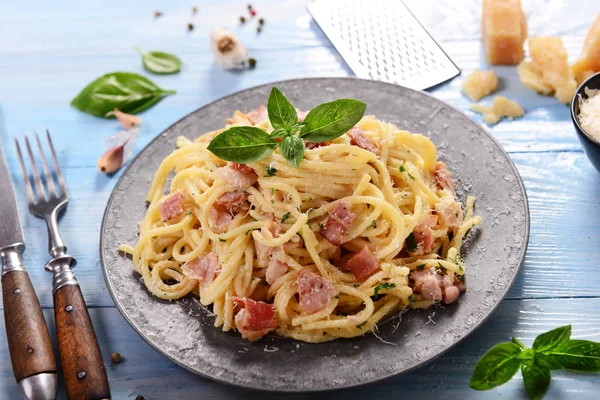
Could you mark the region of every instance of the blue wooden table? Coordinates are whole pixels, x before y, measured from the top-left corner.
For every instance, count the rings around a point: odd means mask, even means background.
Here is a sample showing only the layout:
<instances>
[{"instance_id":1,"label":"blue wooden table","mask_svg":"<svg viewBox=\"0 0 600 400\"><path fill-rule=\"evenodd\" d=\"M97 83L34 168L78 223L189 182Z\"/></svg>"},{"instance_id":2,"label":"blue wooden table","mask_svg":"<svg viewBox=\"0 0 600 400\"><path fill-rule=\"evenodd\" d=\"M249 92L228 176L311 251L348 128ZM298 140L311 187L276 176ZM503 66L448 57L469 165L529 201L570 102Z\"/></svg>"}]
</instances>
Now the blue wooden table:
<instances>
[{"instance_id":1,"label":"blue wooden table","mask_svg":"<svg viewBox=\"0 0 600 400\"><path fill-rule=\"evenodd\" d=\"M96 164L106 137L119 131L116 123L91 117L70 107L69 102L88 82L109 71L130 71L147 75L133 46L173 52L186 63L179 75L150 77L158 86L179 91L144 114L136 151L180 117L217 98L245 88L277 80L313 76L348 76L352 73L306 11L304 0L255 0L254 7L266 21L263 32L256 34L256 21L239 26L238 17L247 14L247 2L229 0L211 1L143 1L105 0L101 2L31 0L27 2L3 2L0 6L0 139L16 184L27 246L24 258L50 328L54 332L50 276L42 268L47 258L45 225L27 213L11 137L47 127L52 132L70 191L70 206L60 225L71 254L78 259L77 274L95 326L115 399L132 399L141 394L147 399L186 399L275 398L279 397L236 389L200 378L173 364L142 341L114 307L103 280L98 253L99 228L105 204L118 176L108 177L97 172ZM480 393L467 387L474 364L490 346L515 336L528 344L540 333L564 324L573 324L573 337L600 341L600 174L594 170L583 153L572 126L568 108L552 98L540 96L521 85L514 67L495 67L502 82L500 93L520 102L527 111L526 117L489 128L510 154L525 182L531 210L531 237L524 267L498 311L477 331L448 353L417 371L371 386L325 394L322 398L370 398L381 397L430 399L483 398L525 398L520 374L500 388ZM480 1L471 0L454 1L410 0L406 2L441 41L465 74L484 65L479 37ZM599 0L571 2L564 0L523 0L532 35L562 35L572 62L579 53L587 28L600 9ZM215 65L209 47L209 31L218 26L230 26L258 62L255 70L238 73L225 72ZM554 372L548 398L599 398L600 376ZM18 391L10 366L3 319L0 323L0 399L18 399ZM464 111L471 103L460 92L461 76L430 92ZM110 353L120 352L125 360L116 366L110 363ZM153 10L161 10L165 15L154 20ZM193 5L199 8L196 16L190 14ZM189 22L195 24L192 32L186 31ZM481 117L467 111L475 120Z\"/></svg>"}]
</instances>

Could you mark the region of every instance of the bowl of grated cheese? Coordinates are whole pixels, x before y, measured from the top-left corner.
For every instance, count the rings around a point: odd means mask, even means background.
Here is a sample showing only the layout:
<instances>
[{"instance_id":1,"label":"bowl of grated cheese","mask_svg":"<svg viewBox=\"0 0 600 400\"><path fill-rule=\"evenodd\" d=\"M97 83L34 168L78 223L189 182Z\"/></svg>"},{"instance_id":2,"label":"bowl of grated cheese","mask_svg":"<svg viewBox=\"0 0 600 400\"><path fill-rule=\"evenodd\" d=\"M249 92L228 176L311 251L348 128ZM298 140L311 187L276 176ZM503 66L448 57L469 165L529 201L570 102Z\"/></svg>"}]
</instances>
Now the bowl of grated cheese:
<instances>
[{"instance_id":1,"label":"bowl of grated cheese","mask_svg":"<svg viewBox=\"0 0 600 400\"><path fill-rule=\"evenodd\" d=\"M595 168L600 172L600 73L596 73L582 83L575 93L571 103L571 116L581 143L588 158Z\"/></svg>"}]
</instances>

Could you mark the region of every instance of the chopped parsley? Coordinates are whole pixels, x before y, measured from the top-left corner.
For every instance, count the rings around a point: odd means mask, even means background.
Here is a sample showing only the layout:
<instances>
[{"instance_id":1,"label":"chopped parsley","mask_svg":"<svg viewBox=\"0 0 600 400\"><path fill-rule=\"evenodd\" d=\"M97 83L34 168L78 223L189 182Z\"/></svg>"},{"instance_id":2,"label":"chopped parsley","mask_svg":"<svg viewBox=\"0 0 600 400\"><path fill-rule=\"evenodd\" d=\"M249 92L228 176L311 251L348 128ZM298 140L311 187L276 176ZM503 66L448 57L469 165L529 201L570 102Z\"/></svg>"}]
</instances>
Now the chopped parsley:
<instances>
[{"instance_id":1,"label":"chopped parsley","mask_svg":"<svg viewBox=\"0 0 600 400\"><path fill-rule=\"evenodd\" d=\"M332 298L336 299L339 299L339 293L338 295L336 295Z\"/></svg>"},{"instance_id":2,"label":"chopped parsley","mask_svg":"<svg viewBox=\"0 0 600 400\"><path fill-rule=\"evenodd\" d=\"M409 173L407 173L410 178L414 180L415 180L415 177Z\"/></svg>"},{"instance_id":3,"label":"chopped parsley","mask_svg":"<svg viewBox=\"0 0 600 400\"><path fill-rule=\"evenodd\" d=\"M359 329L362 329L365 325L367 321L366 321L358 325L355 326Z\"/></svg>"},{"instance_id":4,"label":"chopped parsley","mask_svg":"<svg viewBox=\"0 0 600 400\"><path fill-rule=\"evenodd\" d=\"M281 223L283 223L289 218L291 213L290 212L286 212L282 217L281 219Z\"/></svg>"},{"instance_id":5,"label":"chopped parsley","mask_svg":"<svg viewBox=\"0 0 600 400\"><path fill-rule=\"evenodd\" d=\"M402 172L407 172L405 167L404 164L401 164L399 167L399 171Z\"/></svg>"},{"instance_id":6,"label":"chopped parsley","mask_svg":"<svg viewBox=\"0 0 600 400\"><path fill-rule=\"evenodd\" d=\"M355 288L359 287L361 285L354 283L353 286Z\"/></svg>"},{"instance_id":7,"label":"chopped parsley","mask_svg":"<svg viewBox=\"0 0 600 400\"><path fill-rule=\"evenodd\" d=\"M448 269L447 268L443 266L439 261L438 263L438 267L439 265L440 269L444 270Z\"/></svg>"},{"instance_id":8,"label":"chopped parsley","mask_svg":"<svg viewBox=\"0 0 600 400\"><path fill-rule=\"evenodd\" d=\"M370 224L368 228L375 228L377 227L377 223L376 220L373 220L371 224Z\"/></svg>"},{"instance_id":9,"label":"chopped parsley","mask_svg":"<svg viewBox=\"0 0 600 400\"><path fill-rule=\"evenodd\" d=\"M222 242L226 242L226 239L220 238L219 237L219 241Z\"/></svg>"},{"instance_id":10,"label":"chopped parsley","mask_svg":"<svg viewBox=\"0 0 600 400\"><path fill-rule=\"evenodd\" d=\"M397 286L393 283L385 282L382 282L374 288L374 294L371 298L375 301L377 301L381 296L379 295L379 291L382 290L387 290L395 288Z\"/></svg>"},{"instance_id":11,"label":"chopped parsley","mask_svg":"<svg viewBox=\"0 0 600 400\"><path fill-rule=\"evenodd\" d=\"M193 213L190 211L188 211L184 214L186 215L190 215Z\"/></svg>"},{"instance_id":12,"label":"chopped parsley","mask_svg":"<svg viewBox=\"0 0 600 400\"><path fill-rule=\"evenodd\" d=\"M425 268L426 264L421 264L415 267L417 268L415 269L419 270L423 270Z\"/></svg>"},{"instance_id":13,"label":"chopped parsley","mask_svg":"<svg viewBox=\"0 0 600 400\"><path fill-rule=\"evenodd\" d=\"M252 229L248 229L245 234L246 235L247 235L251 232L255 230L260 230L260 228L254 228Z\"/></svg>"},{"instance_id":14,"label":"chopped parsley","mask_svg":"<svg viewBox=\"0 0 600 400\"><path fill-rule=\"evenodd\" d=\"M459 264L458 265L460 270L463 271L465 270L463 265Z\"/></svg>"},{"instance_id":15,"label":"chopped parsley","mask_svg":"<svg viewBox=\"0 0 600 400\"><path fill-rule=\"evenodd\" d=\"M272 194L275 194L275 190L276 192L275 188L270 188Z\"/></svg>"},{"instance_id":16,"label":"chopped parsley","mask_svg":"<svg viewBox=\"0 0 600 400\"><path fill-rule=\"evenodd\" d=\"M261 280L261 284L264 286L269 286L269 283L263 280Z\"/></svg>"},{"instance_id":17,"label":"chopped parsley","mask_svg":"<svg viewBox=\"0 0 600 400\"><path fill-rule=\"evenodd\" d=\"M409 302L414 302L415 300L414 295L413 297L412 295L408 297Z\"/></svg>"},{"instance_id":18,"label":"chopped parsley","mask_svg":"<svg viewBox=\"0 0 600 400\"><path fill-rule=\"evenodd\" d=\"M271 177L276 175L277 171L277 169L273 167L268 166L267 165L266 170L267 175Z\"/></svg>"},{"instance_id":19,"label":"chopped parsley","mask_svg":"<svg viewBox=\"0 0 600 400\"><path fill-rule=\"evenodd\" d=\"M458 210L455 214L455 218L456 216L458 219L459 214Z\"/></svg>"},{"instance_id":20,"label":"chopped parsley","mask_svg":"<svg viewBox=\"0 0 600 400\"><path fill-rule=\"evenodd\" d=\"M313 201L313 198L311 197L309 197L308 201Z\"/></svg>"},{"instance_id":21,"label":"chopped parsley","mask_svg":"<svg viewBox=\"0 0 600 400\"><path fill-rule=\"evenodd\" d=\"M320 222L318 222L317 225L319 230L322 230L324 228L324 224Z\"/></svg>"},{"instance_id":22,"label":"chopped parsley","mask_svg":"<svg viewBox=\"0 0 600 400\"><path fill-rule=\"evenodd\" d=\"M271 202L273 205L275 202L275 200L272 199Z\"/></svg>"},{"instance_id":23,"label":"chopped parsley","mask_svg":"<svg viewBox=\"0 0 600 400\"><path fill-rule=\"evenodd\" d=\"M305 246L305 242L303 236L299 233L297 233L297 234L300 238L302 242L303 246Z\"/></svg>"},{"instance_id":24,"label":"chopped parsley","mask_svg":"<svg viewBox=\"0 0 600 400\"><path fill-rule=\"evenodd\" d=\"M418 246L416 240L414 236L414 233L411 232L406 239L406 242L407 248L409 252L413 252L416 251Z\"/></svg>"}]
</instances>

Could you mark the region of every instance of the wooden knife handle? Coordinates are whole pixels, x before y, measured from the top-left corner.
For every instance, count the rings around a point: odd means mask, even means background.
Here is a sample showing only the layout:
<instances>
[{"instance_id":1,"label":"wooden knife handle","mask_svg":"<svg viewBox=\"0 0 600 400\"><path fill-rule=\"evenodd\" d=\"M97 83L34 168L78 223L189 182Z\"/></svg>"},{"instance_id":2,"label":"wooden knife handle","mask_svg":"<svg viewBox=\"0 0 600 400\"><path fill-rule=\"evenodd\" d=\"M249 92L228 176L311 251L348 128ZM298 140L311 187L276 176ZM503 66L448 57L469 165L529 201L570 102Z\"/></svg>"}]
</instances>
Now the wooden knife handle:
<instances>
[{"instance_id":1,"label":"wooden knife handle","mask_svg":"<svg viewBox=\"0 0 600 400\"><path fill-rule=\"evenodd\" d=\"M55 316L58 345L67 395L69 399L78 400L91 400L110 399L110 391L107 377L100 351L89 314L79 286L75 283L58 288L54 295Z\"/></svg>"},{"instance_id":2,"label":"wooden knife handle","mask_svg":"<svg viewBox=\"0 0 600 400\"><path fill-rule=\"evenodd\" d=\"M1 279L5 322L8 344L13 370L17 381L41 373L56 373L57 367L50 337L39 302L28 275L26 271L14 270L4 274Z\"/></svg>"}]
</instances>

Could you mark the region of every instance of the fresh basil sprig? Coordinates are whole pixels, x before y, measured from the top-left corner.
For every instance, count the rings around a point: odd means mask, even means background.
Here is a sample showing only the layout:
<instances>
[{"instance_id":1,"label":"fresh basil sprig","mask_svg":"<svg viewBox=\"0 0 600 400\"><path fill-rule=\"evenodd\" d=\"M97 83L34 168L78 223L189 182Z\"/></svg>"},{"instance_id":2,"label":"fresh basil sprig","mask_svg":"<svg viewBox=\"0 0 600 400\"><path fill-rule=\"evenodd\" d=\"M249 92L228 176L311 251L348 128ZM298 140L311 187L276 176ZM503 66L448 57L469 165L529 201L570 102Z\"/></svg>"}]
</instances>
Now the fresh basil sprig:
<instances>
[{"instance_id":1,"label":"fresh basil sprig","mask_svg":"<svg viewBox=\"0 0 600 400\"><path fill-rule=\"evenodd\" d=\"M259 161L269 156L275 148L279 147L281 153L289 164L297 168L304 156L305 148L305 141L318 143L332 140L344 134L356 124L363 116L366 108L366 104L353 99L342 99L316 106L307 115L303 123L299 123L296 109L277 87L273 87L268 100L267 109L269 120L274 129L270 135L261 129L254 127L233 127L216 136L209 145L208 150L223 160L241 163L249 163Z\"/></svg>"},{"instance_id":2,"label":"fresh basil sprig","mask_svg":"<svg viewBox=\"0 0 600 400\"><path fill-rule=\"evenodd\" d=\"M157 74L173 74L179 72L182 64L182 62L177 56L161 51L153 51L145 52L136 46L134 49L142 55L142 62L145 69L150 72Z\"/></svg>"},{"instance_id":3,"label":"fresh basil sprig","mask_svg":"<svg viewBox=\"0 0 600 400\"><path fill-rule=\"evenodd\" d=\"M176 93L174 90L164 90L160 88L148 79L138 74L126 72L113 72L98 78L88 85L71 101L71 105L82 111L95 116L106 118L106 114L116 109L129 114L136 114L150 108L164 97Z\"/></svg>"},{"instance_id":4,"label":"fresh basil sprig","mask_svg":"<svg viewBox=\"0 0 600 400\"><path fill-rule=\"evenodd\" d=\"M567 325L550 331L540 335L535 339L532 348L528 348L517 339L513 337L511 342L500 343L489 350L476 365L471 378L470 387L477 390L488 390L507 382L521 368L524 385L530 399L539 399L543 398L550 384L551 378L551 370L566 369L578 372L600 372L600 343L584 340L570 340L571 326Z\"/></svg>"}]
</instances>

